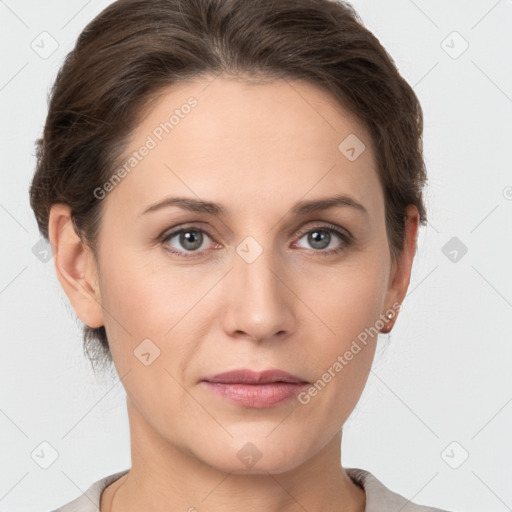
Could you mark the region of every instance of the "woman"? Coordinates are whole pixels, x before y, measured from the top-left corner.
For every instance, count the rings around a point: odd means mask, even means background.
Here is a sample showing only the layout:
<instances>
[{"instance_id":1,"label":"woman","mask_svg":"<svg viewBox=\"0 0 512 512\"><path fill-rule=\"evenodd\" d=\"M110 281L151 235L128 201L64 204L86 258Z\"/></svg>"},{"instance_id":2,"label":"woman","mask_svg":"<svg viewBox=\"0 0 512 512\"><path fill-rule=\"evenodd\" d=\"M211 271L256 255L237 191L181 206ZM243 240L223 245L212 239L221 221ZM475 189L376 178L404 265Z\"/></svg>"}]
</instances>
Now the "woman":
<instances>
[{"instance_id":1,"label":"woman","mask_svg":"<svg viewBox=\"0 0 512 512\"><path fill-rule=\"evenodd\" d=\"M379 332L391 331L408 287L419 225L427 221L421 192L426 180L422 151L422 111L416 97L376 38L362 25L350 6L328 0L186 0L120 0L111 5L86 27L56 78L43 137L38 141L38 162L29 197L41 232L52 244L58 278L84 328L84 339L91 358L113 363L126 389L132 451L132 468L94 482L85 494L58 510L111 512L200 510L315 511L440 511L413 503L389 489L367 470L341 467L342 428L361 396L372 364Z\"/></svg>"}]
</instances>

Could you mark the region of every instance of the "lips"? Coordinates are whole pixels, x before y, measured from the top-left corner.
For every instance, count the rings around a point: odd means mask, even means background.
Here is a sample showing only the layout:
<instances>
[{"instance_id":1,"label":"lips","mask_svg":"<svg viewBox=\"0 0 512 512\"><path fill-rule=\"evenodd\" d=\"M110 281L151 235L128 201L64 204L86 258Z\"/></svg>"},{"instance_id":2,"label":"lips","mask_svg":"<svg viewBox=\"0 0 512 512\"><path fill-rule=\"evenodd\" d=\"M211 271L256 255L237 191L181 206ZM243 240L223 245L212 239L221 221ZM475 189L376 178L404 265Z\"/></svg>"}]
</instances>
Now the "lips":
<instances>
[{"instance_id":1,"label":"lips","mask_svg":"<svg viewBox=\"0 0 512 512\"><path fill-rule=\"evenodd\" d=\"M205 377L201 380L213 383L236 384L251 384L255 385L260 384L278 383L279 382L283 383L304 384L309 383L301 378L285 371L276 369L272 369L263 371L256 371L248 369L239 369Z\"/></svg>"},{"instance_id":2,"label":"lips","mask_svg":"<svg viewBox=\"0 0 512 512\"><path fill-rule=\"evenodd\" d=\"M276 369L271 369L263 371L258 371L247 369L238 369L206 377L200 382L207 390L238 406L256 409L271 408L286 403L299 393L309 383L299 377L285 371Z\"/></svg>"}]
</instances>

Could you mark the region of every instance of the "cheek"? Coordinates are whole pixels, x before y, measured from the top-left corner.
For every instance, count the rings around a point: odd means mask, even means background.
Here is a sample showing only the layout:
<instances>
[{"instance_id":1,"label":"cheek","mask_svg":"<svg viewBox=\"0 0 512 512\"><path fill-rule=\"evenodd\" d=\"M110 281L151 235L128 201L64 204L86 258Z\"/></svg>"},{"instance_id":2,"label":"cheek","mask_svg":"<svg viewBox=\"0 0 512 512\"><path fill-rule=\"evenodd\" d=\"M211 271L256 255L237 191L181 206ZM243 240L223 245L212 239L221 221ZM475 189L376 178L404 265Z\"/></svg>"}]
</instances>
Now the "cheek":
<instances>
[{"instance_id":1,"label":"cheek","mask_svg":"<svg viewBox=\"0 0 512 512\"><path fill-rule=\"evenodd\" d=\"M119 371L132 364L133 352L145 339L153 340L160 350L162 334L172 327L174 320L172 313L176 309L168 305L179 303L180 290L168 285L162 281L163 275L159 275L147 266L142 265L138 262L111 252L102 260L102 277L100 284L105 326L114 360L117 364L122 366ZM162 309L167 304L166 311Z\"/></svg>"},{"instance_id":2,"label":"cheek","mask_svg":"<svg viewBox=\"0 0 512 512\"><path fill-rule=\"evenodd\" d=\"M317 349L309 351L307 355L311 368L315 369L317 378L321 380L318 387L326 390L318 392L324 397L318 401L344 414L340 407L349 412L359 398L370 371L375 351L379 325L377 321L383 310L383 303L387 288L386 264L376 258L362 258L358 261L350 264L340 265L338 269L305 274L300 279L294 289L308 307L304 309L306 331L312 333Z\"/></svg>"},{"instance_id":3,"label":"cheek","mask_svg":"<svg viewBox=\"0 0 512 512\"><path fill-rule=\"evenodd\" d=\"M159 266L134 258L117 258L113 257L105 260L103 267L103 275L107 277L101 282L102 305L112 314L106 316L105 321L111 324L122 323L126 330L145 337L155 336L160 338L175 323L176 319L182 317L186 311L186 307L196 288L180 276L180 269L170 267L162 268L161 262Z\"/></svg>"},{"instance_id":4,"label":"cheek","mask_svg":"<svg viewBox=\"0 0 512 512\"><path fill-rule=\"evenodd\" d=\"M190 285L190 281L179 277L179 269L165 268L143 264L134 258L117 258L113 255L103 260L102 273L105 277L101 283L105 325L115 367L130 398L147 421L158 421L160 427L177 422L171 411L180 410L187 411L187 403L178 383L183 380L181 369L190 358L196 348L187 333L187 313L199 299L200 291Z\"/></svg>"},{"instance_id":5,"label":"cheek","mask_svg":"<svg viewBox=\"0 0 512 512\"><path fill-rule=\"evenodd\" d=\"M320 327L326 337L347 341L356 336L364 329L374 324L383 310L383 304L387 289L388 276L386 262L368 254L348 259L335 267L310 267L297 278L294 287L294 291L305 304L309 322L316 321L320 322Z\"/></svg>"},{"instance_id":6,"label":"cheek","mask_svg":"<svg viewBox=\"0 0 512 512\"><path fill-rule=\"evenodd\" d=\"M192 270L170 264L160 259L156 262L147 257L117 257L113 253L103 260L102 275L106 277L100 282L105 325L114 362L120 376L129 371L141 372L141 362L137 357L139 353L150 353L148 357L152 359L151 368L160 368L163 373L166 369L181 380L181 373L196 351L201 340L201 335L211 318L204 308L207 301L202 300L222 274L204 275ZM145 378L155 378L154 372L150 371Z\"/></svg>"}]
</instances>

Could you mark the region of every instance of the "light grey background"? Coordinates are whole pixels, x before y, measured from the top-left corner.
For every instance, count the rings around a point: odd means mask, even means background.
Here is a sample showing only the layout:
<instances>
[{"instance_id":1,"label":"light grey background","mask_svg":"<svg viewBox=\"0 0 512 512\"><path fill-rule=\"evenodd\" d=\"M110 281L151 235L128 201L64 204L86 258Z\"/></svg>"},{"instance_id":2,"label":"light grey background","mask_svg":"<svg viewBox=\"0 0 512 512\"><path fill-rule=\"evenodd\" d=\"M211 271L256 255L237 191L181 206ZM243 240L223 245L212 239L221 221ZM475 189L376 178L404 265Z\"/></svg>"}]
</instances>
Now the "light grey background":
<instances>
[{"instance_id":1,"label":"light grey background","mask_svg":"<svg viewBox=\"0 0 512 512\"><path fill-rule=\"evenodd\" d=\"M393 490L418 503L464 512L499 512L512 510L512 269L512 177L511 164L512 126L512 1L361 1L352 4L391 55L421 100L425 117L425 155L429 176L426 198L430 224L421 230L409 293L390 340L382 336L369 382L358 405L344 429L343 465L368 469ZM47 511L74 499L97 479L130 466L129 439L124 390L119 381L97 380L83 355L79 324L56 278L52 258L45 264L32 252L40 238L28 200L28 188L34 169L34 141L41 133L46 113L46 97L60 64L86 23L111 2L104 0L0 1L1 66L0 77L1 180L0 199L2 258L0 268L0 330L2 343L0 401L1 450L0 511ZM58 458L45 470L40 465L51 462L51 449L40 443L47 442L58 452Z\"/></svg>"}]
</instances>

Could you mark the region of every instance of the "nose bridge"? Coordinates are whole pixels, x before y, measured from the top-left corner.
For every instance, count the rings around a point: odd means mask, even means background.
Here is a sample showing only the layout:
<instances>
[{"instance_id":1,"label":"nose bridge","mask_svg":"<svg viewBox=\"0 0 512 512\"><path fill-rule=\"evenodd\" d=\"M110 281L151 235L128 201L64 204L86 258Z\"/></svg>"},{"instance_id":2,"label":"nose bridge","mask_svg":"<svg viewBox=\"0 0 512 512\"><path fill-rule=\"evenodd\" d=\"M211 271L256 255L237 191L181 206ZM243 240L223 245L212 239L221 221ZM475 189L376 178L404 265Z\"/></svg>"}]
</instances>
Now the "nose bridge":
<instances>
[{"instance_id":1,"label":"nose bridge","mask_svg":"<svg viewBox=\"0 0 512 512\"><path fill-rule=\"evenodd\" d=\"M226 322L226 328L231 334L242 333L261 341L282 331L287 331L291 329L292 311L291 296L289 291L282 281L286 281L286 276L280 276L284 267L270 245L271 236L265 237L267 247L260 243L253 236L248 236L237 246L233 261L233 269L230 273L228 287L229 300L225 318Z\"/></svg>"}]
</instances>

